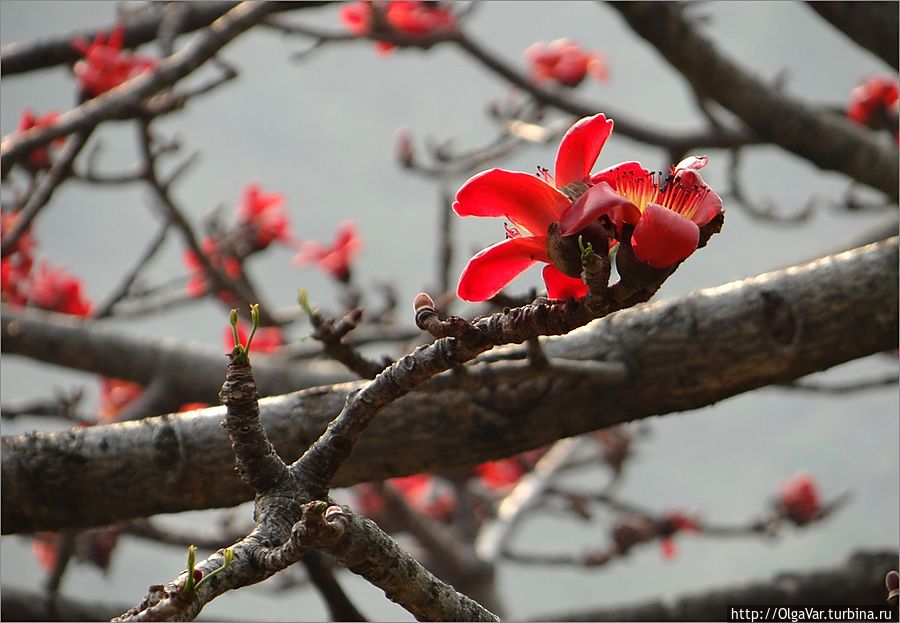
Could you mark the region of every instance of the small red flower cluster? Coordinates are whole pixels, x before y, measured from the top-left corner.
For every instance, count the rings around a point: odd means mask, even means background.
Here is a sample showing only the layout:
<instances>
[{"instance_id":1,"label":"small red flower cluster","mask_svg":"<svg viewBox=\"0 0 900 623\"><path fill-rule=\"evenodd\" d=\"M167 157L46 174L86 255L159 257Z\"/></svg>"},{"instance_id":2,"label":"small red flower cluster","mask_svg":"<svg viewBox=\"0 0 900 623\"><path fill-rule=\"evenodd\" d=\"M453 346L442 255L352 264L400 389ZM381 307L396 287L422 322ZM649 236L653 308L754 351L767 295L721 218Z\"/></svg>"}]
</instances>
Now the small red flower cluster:
<instances>
[{"instance_id":1,"label":"small red flower cluster","mask_svg":"<svg viewBox=\"0 0 900 623\"><path fill-rule=\"evenodd\" d=\"M373 33L374 12L379 11L385 25L401 34L419 37L423 37L437 32L449 30L455 26L455 16L450 10L435 2L407 0L392 0L384 2L363 1L341 5L340 19L348 30L358 36L369 36ZM376 49L383 54L392 51L396 46L386 41L376 41Z\"/></svg>"},{"instance_id":2,"label":"small red flower cluster","mask_svg":"<svg viewBox=\"0 0 900 623\"><path fill-rule=\"evenodd\" d=\"M76 62L73 69L83 93L88 97L95 97L112 89L143 72L154 68L157 60L122 52L124 33L123 25L118 25L107 38L106 33L98 33L93 42L89 44L79 37L71 42L72 47L85 58Z\"/></svg>"},{"instance_id":3,"label":"small red flower cluster","mask_svg":"<svg viewBox=\"0 0 900 623\"><path fill-rule=\"evenodd\" d=\"M225 236L232 242L226 245L218 238L208 235L201 242L201 249L213 265L219 268L229 279L237 279L242 273L241 258L249 253L265 249L274 242L294 243L289 230L289 222L284 203L284 196L280 193L265 192L259 184L251 183L246 186L237 208L238 231ZM197 297L205 295L208 288L207 277L202 263L191 248L183 253L183 262L191 273L187 286L188 296ZM233 301L231 295L224 291L217 294L220 299L229 304Z\"/></svg>"},{"instance_id":4,"label":"small red flower cluster","mask_svg":"<svg viewBox=\"0 0 900 623\"><path fill-rule=\"evenodd\" d=\"M0 273L2 273L2 287L0 293L3 301L14 305L31 306L50 311L80 316L90 316L92 309L92 303L84 294L82 281L69 273L62 267L52 267L44 258L33 272L35 241L28 230L18 240L11 253L0 260ZM4 212L0 221L0 231L3 237L13 228L20 215L16 212Z\"/></svg>"},{"instance_id":5,"label":"small red flower cluster","mask_svg":"<svg viewBox=\"0 0 900 623\"><path fill-rule=\"evenodd\" d=\"M201 249L212 265L222 269L226 276L232 279L239 277L242 272L241 264L237 259L229 255L224 255L220 252L218 243L213 237L207 236L200 242ZM191 273L189 280L186 287L188 295L192 297L201 297L207 292L207 281L206 272L200 260L192 249L187 249L181 258ZM231 302L234 298L227 292L223 291L218 294L220 299L227 303Z\"/></svg>"},{"instance_id":6,"label":"small red flower cluster","mask_svg":"<svg viewBox=\"0 0 900 623\"><path fill-rule=\"evenodd\" d=\"M143 393L144 389L140 384L125 380L113 378L103 377L100 381L100 389L98 419L102 422L113 422L117 421L126 407Z\"/></svg>"},{"instance_id":7,"label":"small red flower cluster","mask_svg":"<svg viewBox=\"0 0 900 623\"><path fill-rule=\"evenodd\" d=\"M598 82L608 79L608 70L602 55L597 52L589 52L585 50L578 44L568 39L559 39L549 43L537 42L525 50L524 56L531 68L531 75L535 82L553 81L568 87L574 87L579 85L587 75L592 75Z\"/></svg>"},{"instance_id":8,"label":"small red flower cluster","mask_svg":"<svg viewBox=\"0 0 900 623\"><path fill-rule=\"evenodd\" d=\"M23 306L27 304L28 297L27 284L34 261L33 253L36 244L29 230L19 237L10 254L0 259L0 274L2 274L0 293L4 302ZM3 212L0 216L0 234L4 240L9 231L13 229L20 216L18 212Z\"/></svg>"},{"instance_id":9,"label":"small red flower cluster","mask_svg":"<svg viewBox=\"0 0 900 623\"><path fill-rule=\"evenodd\" d=\"M257 251L264 249L274 241L291 242L288 220L284 205L284 196L279 193L265 193L257 183L251 183L246 187L237 212L239 223L251 230Z\"/></svg>"},{"instance_id":10,"label":"small red flower cluster","mask_svg":"<svg viewBox=\"0 0 900 623\"><path fill-rule=\"evenodd\" d=\"M305 241L300 246L300 251L295 258L295 263L302 266L315 263L323 270L327 272L339 281L346 283L350 281L352 260L362 246L361 240L352 221L345 221L339 225L333 243L329 246L312 241Z\"/></svg>"},{"instance_id":11,"label":"small red flower cluster","mask_svg":"<svg viewBox=\"0 0 900 623\"><path fill-rule=\"evenodd\" d=\"M779 491L777 506L782 514L797 525L804 525L816 518L821 509L820 495L816 483L808 473L800 472L780 486Z\"/></svg>"},{"instance_id":12,"label":"small red flower cluster","mask_svg":"<svg viewBox=\"0 0 900 623\"><path fill-rule=\"evenodd\" d=\"M52 142L50 146L40 147L35 148L26 156L26 164L29 169L34 172L42 169L47 169L51 167L50 148L61 148L65 143L65 137L60 137ZM54 111L41 116L36 116L32 109L26 108L23 112L19 122L18 131L23 132L35 128L41 128L54 126L60 114Z\"/></svg>"},{"instance_id":13,"label":"small red flower cluster","mask_svg":"<svg viewBox=\"0 0 900 623\"><path fill-rule=\"evenodd\" d=\"M542 168L538 176L495 168L473 176L458 191L453 208L459 216L500 217L508 219L514 227L507 227L507 239L482 250L469 261L460 278L457 292L460 299L475 302L491 298L523 271L537 262L544 262L543 276L550 298L560 299L583 296L588 290L579 275L565 273L551 262L547 247L549 226L557 222L562 236L584 235L590 240L602 217L614 226L616 238L622 237L624 224L634 226L630 242L637 259L655 268L664 268L682 261L694 252L699 244L700 229L722 211L722 201L696 171L707 164L707 157L689 157L673 167L667 176L648 171L638 161L620 163L592 175L591 169L612 131L613 121L600 114L578 120L565 134L557 152L554 176Z\"/></svg>"},{"instance_id":14,"label":"small red flower cluster","mask_svg":"<svg viewBox=\"0 0 900 623\"><path fill-rule=\"evenodd\" d=\"M898 101L900 101L900 85L896 76L882 75L877 75L870 78L851 91L849 104L847 110L847 117L857 123L875 129L888 129L892 131L896 139L900 142L900 128L898 128Z\"/></svg>"}]
</instances>

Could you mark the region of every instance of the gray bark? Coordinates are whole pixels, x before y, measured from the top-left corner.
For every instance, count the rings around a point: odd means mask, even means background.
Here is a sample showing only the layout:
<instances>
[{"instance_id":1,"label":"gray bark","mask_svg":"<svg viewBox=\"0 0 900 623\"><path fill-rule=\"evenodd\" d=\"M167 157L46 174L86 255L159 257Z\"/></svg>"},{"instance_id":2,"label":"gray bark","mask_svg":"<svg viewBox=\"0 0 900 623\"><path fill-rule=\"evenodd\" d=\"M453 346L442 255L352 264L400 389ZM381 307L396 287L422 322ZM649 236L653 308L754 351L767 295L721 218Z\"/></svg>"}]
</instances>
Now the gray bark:
<instances>
[{"instance_id":1,"label":"gray bark","mask_svg":"<svg viewBox=\"0 0 900 623\"><path fill-rule=\"evenodd\" d=\"M332 483L336 486L415 473L467 466L537 447L557 439L645 417L698 408L755 388L787 381L898 345L898 244L897 237L859 249L688 295L615 313L565 336L542 340L548 357L568 359L564 366L535 369L524 362L524 348L515 346L492 350L461 372L442 374L380 412ZM200 412L162 416L138 422L2 438L2 532L10 533L104 524L128 518L195 509L230 506L252 498L253 491L233 473L234 458L227 435L219 425L225 409L213 408ZM298 457L341 410L349 393L363 386L358 382L301 391L261 400L261 418L277 450L288 463Z\"/></svg>"}]
</instances>

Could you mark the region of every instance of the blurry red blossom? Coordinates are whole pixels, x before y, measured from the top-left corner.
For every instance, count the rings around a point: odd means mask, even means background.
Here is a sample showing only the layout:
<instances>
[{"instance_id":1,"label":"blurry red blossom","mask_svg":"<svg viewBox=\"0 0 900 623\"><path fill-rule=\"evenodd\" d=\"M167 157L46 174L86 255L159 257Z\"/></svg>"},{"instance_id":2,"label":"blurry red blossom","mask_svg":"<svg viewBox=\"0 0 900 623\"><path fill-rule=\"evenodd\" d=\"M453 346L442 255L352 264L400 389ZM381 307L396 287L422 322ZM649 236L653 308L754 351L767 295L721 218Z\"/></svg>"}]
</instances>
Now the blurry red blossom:
<instances>
[{"instance_id":1,"label":"blurry red blossom","mask_svg":"<svg viewBox=\"0 0 900 623\"><path fill-rule=\"evenodd\" d=\"M121 527L114 525L104 527L88 529L78 533L74 537L74 545L72 553L75 559L93 564L105 572L109 569L112 553L116 546ZM63 536L56 532L37 532L32 542L33 553L39 565L48 572L54 569L58 561L60 549L63 545Z\"/></svg>"},{"instance_id":2,"label":"blurry red blossom","mask_svg":"<svg viewBox=\"0 0 900 623\"><path fill-rule=\"evenodd\" d=\"M255 333L251 347L251 352L262 353L272 353L278 350L284 343L283 331L277 327L259 327ZM250 329L245 321L239 320L237 324L237 331L239 340L245 347L250 334ZM234 346L234 338L231 326L229 324L223 332L223 342L228 353L231 352Z\"/></svg>"},{"instance_id":3,"label":"blurry red blossom","mask_svg":"<svg viewBox=\"0 0 900 623\"><path fill-rule=\"evenodd\" d=\"M896 76L892 75L875 75L865 81L851 91L846 115L855 122L876 129L890 129L896 138L900 141L900 128L898 128L898 101L900 101L900 85Z\"/></svg>"},{"instance_id":4,"label":"blurry red blossom","mask_svg":"<svg viewBox=\"0 0 900 623\"><path fill-rule=\"evenodd\" d=\"M51 167L50 148L61 148L65 143L65 137L60 137L51 142L50 146L36 147L29 152L26 158L26 162L29 169L35 171ZM60 114L54 111L41 116L36 116L32 109L26 108L23 112L19 122L18 131L21 132L36 128L42 128L54 126Z\"/></svg>"},{"instance_id":5,"label":"blurry red blossom","mask_svg":"<svg viewBox=\"0 0 900 623\"><path fill-rule=\"evenodd\" d=\"M589 52L585 50L578 44L568 39L559 39L549 43L537 42L525 50L524 57L530 66L532 78L537 82L554 81L565 86L574 87L580 84L588 74L600 82L608 78L608 71L602 55L597 52Z\"/></svg>"},{"instance_id":6,"label":"blurry red blossom","mask_svg":"<svg viewBox=\"0 0 900 623\"><path fill-rule=\"evenodd\" d=\"M410 507L419 512L436 519L445 519L449 517L456 505L456 500L455 496L448 486L432 475L426 474L417 474L411 476L396 478L387 481L397 489Z\"/></svg>"},{"instance_id":7,"label":"blurry red blossom","mask_svg":"<svg viewBox=\"0 0 900 623\"><path fill-rule=\"evenodd\" d=\"M0 295L4 302L24 306L27 302L27 283L33 263L33 254L36 244L28 228L17 240L10 253L0 259ZM9 231L13 229L19 217L19 212L3 212L0 216L0 237L5 239Z\"/></svg>"},{"instance_id":8,"label":"blurry red blossom","mask_svg":"<svg viewBox=\"0 0 900 623\"><path fill-rule=\"evenodd\" d=\"M122 412L129 404L143 393L144 387L140 384L125 380L105 377L101 379L101 386L99 399L100 403L98 414L98 419L102 422L113 422L118 420Z\"/></svg>"},{"instance_id":9,"label":"blurry red blossom","mask_svg":"<svg viewBox=\"0 0 900 623\"><path fill-rule=\"evenodd\" d=\"M269 246L273 241L281 241L285 242L290 241L289 222L284 205L284 196L279 193L265 193L258 184L250 183L245 189L240 203L238 207L238 218L241 224L252 229L256 249L263 249Z\"/></svg>"},{"instance_id":10,"label":"blurry red blossom","mask_svg":"<svg viewBox=\"0 0 900 623\"><path fill-rule=\"evenodd\" d=\"M66 272L63 267L51 268L46 261L42 260L33 276L28 289L28 304L43 309L56 312L80 316L89 316L92 310L92 302L83 295L83 284L80 279Z\"/></svg>"},{"instance_id":11,"label":"blurry red blossom","mask_svg":"<svg viewBox=\"0 0 900 623\"><path fill-rule=\"evenodd\" d=\"M211 264L223 270L226 276L233 279L241 275L241 264L236 258L229 256L221 257L218 244L214 238L207 236L201 242L201 249L209 260ZM203 265L192 249L187 249L183 255L183 262L191 273L189 280L186 287L188 295L192 297L198 297L204 295L207 291L207 282L206 273ZM223 300L230 300L226 292L222 294Z\"/></svg>"},{"instance_id":12,"label":"blurry red blossom","mask_svg":"<svg viewBox=\"0 0 900 623\"><path fill-rule=\"evenodd\" d=\"M821 509L820 495L816 484L812 477L806 472L799 472L790 479L782 483L779 489L777 505L781 513L796 524L801 525L808 523L816 517Z\"/></svg>"},{"instance_id":13,"label":"blurry red blossom","mask_svg":"<svg viewBox=\"0 0 900 623\"><path fill-rule=\"evenodd\" d=\"M210 405L200 402L189 402L181 405L178 410L180 412L186 412L196 410L205 409Z\"/></svg>"},{"instance_id":14,"label":"blurry red blossom","mask_svg":"<svg viewBox=\"0 0 900 623\"><path fill-rule=\"evenodd\" d=\"M73 69L83 93L90 97L94 97L114 88L146 70L152 70L156 64L155 59L121 52L125 33L123 26L119 25L110 33L108 40L106 33L101 32L97 34L93 42L89 44L81 38L77 38L71 42L72 47L85 58L76 62Z\"/></svg>"},{"instance_id":15,"label":"blurry red blossom","mask_svg":"<svg viewBox=\"0 0 900 623\"><path fill-rule=\"evenodd\" d=\"M386 26L405 35L423 37L437 32L451 29L455 24L455 16L449 9L437 2L432 2L405 0L394 0L379 2L362 1L343 4L340 10L340 18L345 27L352 33L358 36L369 36L373 34L373 11L380 11ZM385 41L376 41L376 49L381 53L387 53L397 46Z\"/></svg>"},{"instance_id":16,"label":"blurry red blossom","mask_svg":"<svg viewBox=\"0 0 900 623\"><path fill-rule=\"evenodd\" d=\"M663 557L669 559L674 558L677 554L677 548L673 538L676 533L685 531L695 533L700 531L699 526L694 518L681 511L675 511L668 512L658 523L657 528L660 539L661 550Z\"/></svg>"},{"instance_id":17,"label":"blurry red blossom","mask_svg":"<svg viewBox=\"0 0 900 623\"><path fill-rule=\"evenodd\" d=\"M491 490L504 489L517 482L526 472L525 466L516 457L513 457L502 460L482 463L474 468L475 473L476 473L485 487Z\"/></svg>"},{"instance_id":18,"label":"blurry red blossom","mask_svg":"<svg viewBox=\"0 0 900 623\"><path fill-rule=\"evenodd\" d=\"M329 273L336 279L343 282L349 282L351 274L351 266L353 258L360 249L362 244L352 221L344 221L338 228L332 246L325 246L313 241L306 241L301 244L300 251L295 258L295 262L299 265L317 264L321 269Z\"/></svg>"}]
</instances>

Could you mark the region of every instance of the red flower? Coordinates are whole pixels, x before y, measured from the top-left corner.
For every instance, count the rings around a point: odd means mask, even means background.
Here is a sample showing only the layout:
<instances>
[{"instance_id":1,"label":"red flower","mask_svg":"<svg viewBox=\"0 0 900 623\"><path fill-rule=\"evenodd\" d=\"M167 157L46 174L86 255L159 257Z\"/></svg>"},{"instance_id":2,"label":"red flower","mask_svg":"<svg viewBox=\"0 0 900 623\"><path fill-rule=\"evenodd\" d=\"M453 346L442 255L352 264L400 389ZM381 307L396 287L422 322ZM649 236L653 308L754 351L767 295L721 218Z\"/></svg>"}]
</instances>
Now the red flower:
<instances>
[{"instance_id":1,"label":"red flower","mask_svg":"<svg viewBox=\"0 0 900 623\"><path fill-rule=\"evenodd\" d=\"M35 128L40 128L54 126L60 114L56 112L50 112L37 118L34 113L29 107L23 111L18 128L19 133ZM27 155L26 162L29 168L34 171L49 168L51 164L48 147L36 147ZM51 146L58 148L62 147L65 143L66 138L60 137L51 142Z\"/></svg>"},{"instance_id":2,"label":"red flower","mask_svg":"<svg viewBox=\"0 0 900 623\"><path fill-rule=\"evenodd\" d=\"M340 18L344 25L356 36L368 36L372 35L373 12L376 8L381 11L385 24L390 28L402 34L423 37L442 30L450 30L455 24L455 16L451 11L437 3L433 2L398 0L392 0L385 2L374 2L362 1L341 5ZM376 41L376 49L383 54L391 51L396 45L385 41Z\"/></svg>"},{"instance_id":3,"label":"red flower","mask_svg":"<svg viewBox=\"0 0 900 623\"><path fill-rule=\"evenodd\" d=\"M569 87L575 87L583 81L588 73L599 81L605 80L608 76L607 68L602 55L596 52L587 52L579 44L567 39L558 39L547 44L540 42L531 45L524 53L525 58L531 66L532 78L537 82L548 81L554 81Z\"/></svg>"},{"instance_id":4,"label":"red flower","mask_svg":"<svg viewBox=\"0 0 900 623\"><path fill-rule=\"evenodd\" d=\"M556 155L554 177L542 168L540 177L521 172L494 169L480 173L469 179L458 191L453 208L460 216L505 217L514 227L507 227L507 239L483 250L470 259L459 280L457 295L464 300L476 302L491 298L518 275L536 262L546 263L542 273L550 298L580 297L588 291L581 279L568 276L553 266L547 253L547 231L550 224L559 220L573 202L570 196L583 191L591 169L612 130L613 122L599 115L583 118L572 126L563 137Z\"/></svg>"},{"instance_id":5,"label":"red flower","mask_svg":"<svg viewBox=\"0 0 900 623\"><path fill-rule=\"evenodd\" d=\"M85 58L76 62L73 68L82 92L93 98L114 88L146 70L152 70L155 66L156 60L146 57L122 53L124 29L120 24L110 33L108 42L105 33L99 32L91 45L79 38L72 41L71 46Z\"/></svg>"},{"instance_id":6,"label":"red flower","mask_svg":"<svg viewBox=\"0 0 900 623\"><path fill-rule=\"evenodd\" d=\"M456 505L456 499L451 490L433 476L426 474L419 474L410 476L391 479L387 481L400 492L409 506L419 512L437 519L444 519L449 517Z\"/></svg>"},{"instance_id":7,"label":"red flower","mask_svg":"<svg viewBox=\"0 0 900 623\"><path fill-rule=\"evenodd\" d=\"M229 256L222 258L216 240L208 236L201 241L201 249L213 265L221 268L227 277L234 279L241 275L241 264L236 258ZM186 287L189 296L196 297L204 295L207 291L207 279L204 267L192 249L187 249L183 255L183 262L192 273ZM222 293L223 300L231 300L227 293Z\"/></svg>"},{"instance_id":8,"label":"red flower","mask_svg":"<svg viewBox=\"0 0 900 623\"><path fill-rule=\"evenodd\" d=\"M329 247L312 241L303 241L300 252L295 258L295 263L305 265L314 263L340 281L349 282L352 260L361 247L361 240L358 236L353 221L345 221L338 227L333 244Z\"/></svg>"},{"instance_id":9,"label":"red flower","mask_svg":"<svg viewBox=\"0 0 900 623\"><path fill-rule=\"evenodd\" d=\"M684 531L696 533L700 531L699 525L693 518L681 511L671 511L662 518L657 527L663 557L669 559L674 558L677 554L677 547L672 537L677 533Z\"/></svg>"},{"instance_id":10,"label":"red flower","mask_svg":"<svg viewBox=\"0 0 900 623\"><path fill-rule=\"evenodd\" d=\"M64 268L50 268L46 262L42 260L34 276L28 290L28 303L42 309L80 316L87 316L91 313L92 305L89 299L83 298L83 285L80 279L67 273Z\"/></svg>"},{"instance_id":11,"label":"red flower","mask_svg":"<svg viewBox=\"0 0 900 623\"><path fill-rule=\"evenodd\" d=\"M258 184L253 183L246 187L241 201L238 207L238 219L244 226L252 228L257 249L264 249L275 240L290 241L289 223L284 206L284 196L279 193L265 193Z\"/></svg>"},{"instance_id":12,"label":"red flower","mask_svg":"<svg viewBox=\"0 0 900 623\"><path fill-rule=\"evenodd\" d=\"M884 75L877 75L870 78L851 91L849 103L846 116L857 123L876 129L891 129L896 137L900 142L900 129L898 129L898 100L900 100L900 86L896 76Z\"/></svg>"},{"instance_id":13,"label":"red flower","mask_svg":"<svg viewBox=\"0 0 900 623\"><path fill-rule=\"evenodd\" d=\"M496 461L483 463L475 467L474 470L486 488L492 490L504 489L514 484L524 475L526 471L522 463L515 457Z\"/></svg>"},{"instance_id":14,"label":"red flower","mask_svg":"<svg viewBox=\"0 0 900 623\"><path fill-rule=\"evenodd\" d=\"M282 330L277 327L260 327L255 333L251 347L251 351L262 353L272 353L276 351L284 344L284 340ZM242 345L246 346L247 340L249 338L250 330L246 322L239 320L237 326L238 337ZM223 335L223 340L227 351L231 352L234 346L234 338L231 326L230 325L225 328Z\"/></svg>"},{"instance_id":15,"label":"red flower","mask_svg":"<svg viewBox=\"0 0 900 623\"><path fill-rule=\"evenodd\" d=\"M103 422L114 422L118 420L123 410L143 393L144 387L137 383L120 379L101 377L100 404L98 419Z\"/></svg>"},{"instance_id":16,"label":"red flower","mask_svg":"<svg viewBox=\"0 0 900 623\"><path fill-rule=\"evenodd\" d=\"M206 409L209 405L205 403L195 402L189 402L181 405L178 410L180 412L186 412L195 410Z\"/></svg>"},{"instance_id":17,"label":"red flower","mask_svg":"<svg viewBox=\"0 0 900 623\"><path fill-rule=\"evenodd\" d=\"M9 254L0 260L0 295L5 302L24 306L27 302L27 283L33 263L33 252L36 244L28 228L18 239ZM0 237L5 238L9 230L13 229L19 217L19 212L3 212L0 216Z\"/></svg>"},{"instance_id":18,"label":"red flower","mask_svg":"<svg viewBox=\"0 0 900 623\"><path fill-rule=\"evenodd\" d=\"M778 505L780 511L789 519L798 525L803 525L814 519L821 509L820 504L820 495L815 482L808 473L800 472L781 485L779 490Z\"/></svg>"},{"instance_id":19,"label":"red flower","mask_svg":"<svg viewBox=\"0 0 900 623\"><path fill-rule=\"evenodd\" d=\"M638 162L627 162L611 167L592 176L589 181L590 189L560 218L560 229L563 236L577 234L601 216L609 215L619 229L623 222L635 225L631 245L638 259L656 268L665 268L685 259L697 249L700 233L699 227L709 223L722 209L722 201L696 171L707 164L707 156L690 156L674 166L666 176L648 171ZM626 205L620 204L624 197Z\"/></svg>"}]
</instances>

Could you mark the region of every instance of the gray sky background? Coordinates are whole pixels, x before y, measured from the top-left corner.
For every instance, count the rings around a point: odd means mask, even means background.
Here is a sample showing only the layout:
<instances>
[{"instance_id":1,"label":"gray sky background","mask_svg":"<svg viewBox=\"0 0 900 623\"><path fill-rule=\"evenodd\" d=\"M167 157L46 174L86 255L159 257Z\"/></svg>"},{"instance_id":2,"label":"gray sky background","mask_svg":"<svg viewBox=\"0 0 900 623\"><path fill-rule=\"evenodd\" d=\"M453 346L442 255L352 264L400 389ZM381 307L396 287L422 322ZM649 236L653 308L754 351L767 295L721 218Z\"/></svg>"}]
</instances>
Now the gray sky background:
<instances>
[{"instance_id":1,"label":"gray sky background","mask_svg":"<svg viewBox=\"0 0 900 623\"><path fill-rule=\"evenodd\" d=\"M397 128L409 128L416 138L452 139L462 149L482 142L494 131L484 112L490 101L504 98L510 89L454 49L399 50L384 58L368 42L328 45L296 63L290 58L305 42L257 29L227 47L223 57L241 70L240 78L157 124L159 129L182 137L186 152L199 149L202 159L174 190L196 224L218 205L230 215L246 183L256 180L267 190L284 193L297 237L329 242L338 222L355 219L365 244L354 272L363 285L387 280L396 286L403 311L417 291L436 282L437 188L397 167L392 150ZM713 521L738 522L761 510L781 479L803 468L814 474L827 498L850 488L853 504L825 523L775 541L680 538L678 559L664 561L656 547L645 547L625 560L596 571L501 567L499 579L511 619L586 605L609 604L768 577L776 571L836 564L857 548L898 546L898 400L896 388L838 397L797 394L777 389L759 390L695 412L657 419L623 485L622 496L661 509L676 506L699 511ZM586 2L484 2L469 21L469 31L494 52L523 66L520 53L533 42L568 37L607 55L609 82L583 84L579 98L611 106L658 126L693 127L702 121L685 83L646 42L636 37L609 6ZM890 70L799 3L716 2L695 9L710 18L704 29L724 51L769 81L784 73L786 91L809 101L843 106L851 89L870 74ZM71 183L60 190L34 226L39 252L83 278L94 302L103 300L142 247L155 235L159 221L148 194L138 187L103 191ZM702 253L686 262L657 296L665 298L805 260L878 222L880 216L841 213L822 203L809 223L795 227L754 222L737 206L727 205L726 227ZM837 174L824 172L771 146L747 149L740 178L755 201L772 200L785 211L798 210L811 195L839 198L849 182ZM65 578L63 593L135 602L150 584L170 580L183 565L184 551L122 540L107 578L83 565ZM111 24L117 5L104 2L4 2L0 3L0 42L5 43ZM318 271L293 267L291 250L274 247L248 263L266 299L280 308L292 304L299 286L307 287L314 304L332 308L338 290ZM3 79L0 124L4 136L15 128L23 108L67 110L74 105L74 80L65 68ZM225 595L204 610L209 617L317 620L325 613L313 592L276 596L264 585ZM138 321L115 321L124 331L189 339L219 346L226 314L210 301ZM84 383L93 402L97 384L93 378L5 356L0 374L3 401L49 395L54 388ZM598 546L606 536L602 527L545 517L528 524L521 541L540 548ZM42 578L26 540L13 536L0 539L2 586L36 587ZM470 219L456 222L454 274L458 274L471 252L503 237L501 221ZM128 123L104 126L93 140L102 140L101 167L112 171L136 161L135 130ZM655 170L669 165L663 152L614 135L598 161L598 169L623 160L640 160ZM369 617L409 620L367 584L344 573L339 577ZM527 171L552 164L556 145L531 147L494 164L503 168ZM846 379L896 369L896 360L881 356L830 371L822 379ZM159 281L184 273L179 240L172 239L150 273ZM291 14L291 19L340 29L336 6ZM713 150L705 177L714 188L725 189L727 159ZM3 422L3 435L35 428L35 422ZM540 283L535 270L514 283L513 292ZM200 523L208 515L190 512L172 520ZM586 485L604 473L587 470L574 478ZM308 329L297 324L290 335L300 338Z\"/></svg>"}]
</instances>

